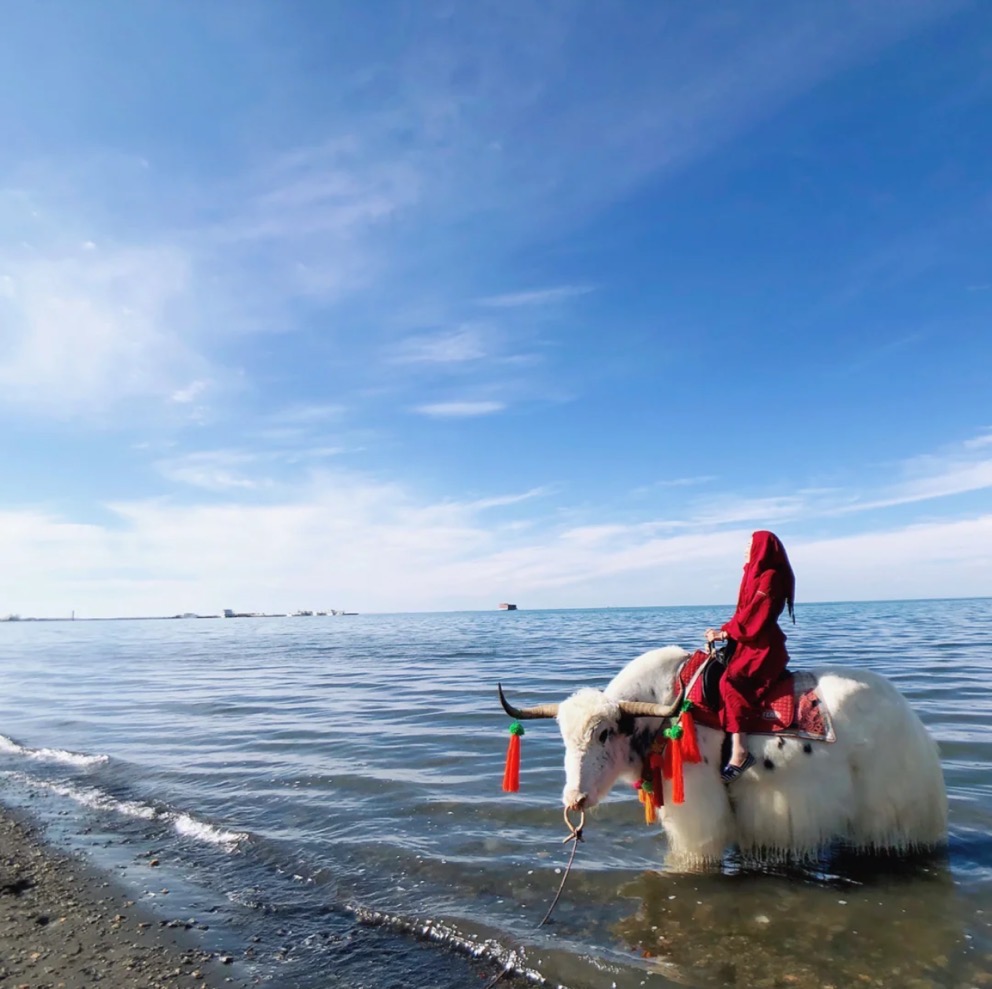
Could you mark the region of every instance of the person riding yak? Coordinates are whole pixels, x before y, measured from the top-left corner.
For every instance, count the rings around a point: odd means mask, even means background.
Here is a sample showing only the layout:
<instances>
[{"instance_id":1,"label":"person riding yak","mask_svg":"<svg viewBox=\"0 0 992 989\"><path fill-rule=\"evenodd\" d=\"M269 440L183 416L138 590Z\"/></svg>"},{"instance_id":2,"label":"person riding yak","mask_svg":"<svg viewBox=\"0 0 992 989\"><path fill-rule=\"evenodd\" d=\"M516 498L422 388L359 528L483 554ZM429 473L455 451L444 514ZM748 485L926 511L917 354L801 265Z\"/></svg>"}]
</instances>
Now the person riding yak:
<instances>
[{"instance_id":1,"label":"person riding yak","mask_svg":"<svg viewBox=\"0 0 992 989\"><path fill-rule=\"evenodd\" d=\"M726 641L727 667L720 684L722 728L732 737L730 759L720 774L724 783L732 783L754 764L754 756L748 751L746 736L741 727L746 715L760 709L760 700L781 676L789 661L785 635L778 624L778 618L786 607L794 623L795 578L785 549L778 537L769 531L762 530L753 533L748 549L735 614L718 629L706 629L706 642Z\"/></svg>"}]
</instances>

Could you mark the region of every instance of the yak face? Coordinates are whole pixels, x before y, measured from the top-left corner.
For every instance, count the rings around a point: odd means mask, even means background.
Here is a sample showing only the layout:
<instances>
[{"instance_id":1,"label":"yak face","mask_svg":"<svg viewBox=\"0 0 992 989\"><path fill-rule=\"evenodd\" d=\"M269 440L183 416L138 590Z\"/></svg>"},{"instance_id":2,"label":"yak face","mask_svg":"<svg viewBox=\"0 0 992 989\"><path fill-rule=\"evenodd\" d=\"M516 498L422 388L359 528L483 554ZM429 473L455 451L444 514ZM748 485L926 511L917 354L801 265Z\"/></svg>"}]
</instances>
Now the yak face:
<instances>
[{"instance_id":1,"label":"yak face","mask_svg":"<svg viewBox=\"0 0 992 989\"><path fill-rule=\"evenodd\" d=\"M631 743L633 720L622 713L619 706L599 690L583 689L559 705L557 717L566 749L565 760L566 783L563 792L563 802L566 808L577 811L594 807L607 795L622 773L632 770L639 759L633 754Z\"/></svg>"}]
</instances>

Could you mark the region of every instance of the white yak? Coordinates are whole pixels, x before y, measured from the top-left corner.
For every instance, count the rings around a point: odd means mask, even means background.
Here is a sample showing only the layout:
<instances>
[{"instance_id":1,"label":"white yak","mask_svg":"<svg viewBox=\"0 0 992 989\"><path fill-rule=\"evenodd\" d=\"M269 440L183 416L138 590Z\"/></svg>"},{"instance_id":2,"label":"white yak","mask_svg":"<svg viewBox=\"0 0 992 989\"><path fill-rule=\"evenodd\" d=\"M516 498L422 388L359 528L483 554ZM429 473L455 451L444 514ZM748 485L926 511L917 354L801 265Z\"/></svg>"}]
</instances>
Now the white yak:
<instances>
[{"instance_id":1,"label":"white yak","mask_svg":"<svg viewBox=\"0 0 992 989\"><path fill-rule=\"evenodd\" d=\"M702 762L684 765L684 804L674 805L668 781L659 818L669 841L668 865L678 869L697 869L718 864L728 848L736 847L746 860L762 863L812 859L838 845L859 852L904 854L936 848L946 840L947 800L937 746L907 701L887 679L870 671L827 667L812 669L820 699L832 717L836 742L808 741L802 738L749 734L748 747L756 763L730 786L720 781L722 731L696 724ZM515 718L556 717L566 746L563 803L571 811L588 810L600 802L619 779L640 779L643 760L656 734L678 710L681 700L677 672L690 655L676 646L652 650L631 661L602 691L584 687L561 703L526 709L513 708L499 691L504 708Z\"/></svg>"}]
</instances>

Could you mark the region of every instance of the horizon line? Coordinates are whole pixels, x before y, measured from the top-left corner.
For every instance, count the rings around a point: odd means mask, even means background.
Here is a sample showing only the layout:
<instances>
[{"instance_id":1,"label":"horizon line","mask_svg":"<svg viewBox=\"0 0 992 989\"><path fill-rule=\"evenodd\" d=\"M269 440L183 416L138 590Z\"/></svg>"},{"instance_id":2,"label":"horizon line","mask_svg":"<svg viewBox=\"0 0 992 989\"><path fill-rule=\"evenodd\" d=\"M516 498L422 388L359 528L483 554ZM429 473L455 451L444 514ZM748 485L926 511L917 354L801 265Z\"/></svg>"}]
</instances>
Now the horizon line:
<instances>
[{"instance_id":1,"label":"horizon line","mask_svg":"<svg viewBox=\"0 0 992 989\"><path fill-rule=\"evenodd\" d=\"M290 612L263 612L235 615L230 618L305 618L419 615L444 614L483 614L528 611L532 613L555 611L652 610L719 608L733 607L733 603L719 603L664 605L602 605L575 607L571 606L504 609L497 607L488 609L478 608L408 611L372 611L329 614L298 615ZM117 616L97 615L88 617L70 616L22 616L13 614L0 619L0 624L13 624L47 622L124 621L184 621L228 619L224 614L184 612L180 614L158 615L129 615ZM852 604L887 604L992 600L992 595L979 595L972 596L842 599L805 602L799 607Z\"/></svg>"}]
</instances>

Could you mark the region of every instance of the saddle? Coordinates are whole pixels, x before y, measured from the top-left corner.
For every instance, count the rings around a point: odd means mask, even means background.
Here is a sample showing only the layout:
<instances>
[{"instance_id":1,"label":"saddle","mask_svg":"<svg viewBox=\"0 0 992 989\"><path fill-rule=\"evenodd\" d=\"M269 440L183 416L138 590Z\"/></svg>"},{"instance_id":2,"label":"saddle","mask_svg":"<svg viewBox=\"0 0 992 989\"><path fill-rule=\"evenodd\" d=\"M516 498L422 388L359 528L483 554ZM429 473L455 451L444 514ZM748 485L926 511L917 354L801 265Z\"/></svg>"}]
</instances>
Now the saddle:
<instances>
[{"instance_id":1,"label":"saddle","mask_svg":"<svg viewBox=\"0 0 992 989\"><path fill-rule=\"evenodd\" d=\"M819 696L814 675L802 670L786 670L762 699L760 709L742 723L742 730L749 734L784 735L831 742L836 739L829 712ZM705 650L697 650L683 665L678 674L679 685L693 705L693 715L699 724L720 729L720 683L727 667L716 654L712 657Z\"/></svg>"}]
</instances>

